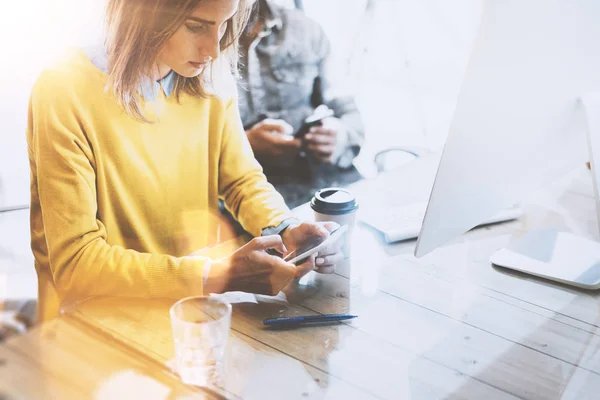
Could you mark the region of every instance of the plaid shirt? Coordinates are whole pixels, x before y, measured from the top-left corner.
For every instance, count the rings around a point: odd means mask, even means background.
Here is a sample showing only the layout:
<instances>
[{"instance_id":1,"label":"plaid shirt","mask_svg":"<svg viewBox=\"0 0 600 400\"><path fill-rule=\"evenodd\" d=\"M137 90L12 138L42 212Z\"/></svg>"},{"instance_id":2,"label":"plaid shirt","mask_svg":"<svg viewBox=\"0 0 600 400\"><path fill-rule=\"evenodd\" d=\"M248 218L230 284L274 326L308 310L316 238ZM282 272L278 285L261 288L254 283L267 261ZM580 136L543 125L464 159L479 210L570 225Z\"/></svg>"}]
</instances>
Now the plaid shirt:
<instances>
[{"instance_id":1,"label":"plaid shirt","mask_svg":"<svg viewBox=\"0 0 600 400\"><path fill-rule=\"evenodd\" d=\"M267 2L268 12L261 31L246 48L242 48L241 61L241 78L239 82L239 101L241 118L245 126L250 125L262 115L287 121L296 131L319 103L326 104L342 122L346 131L340 133L332 164L320 163L309 154L302 154L282 165L271 165L264 160L259 159L269 180L282 194L291 207L310 199L314 191L322 187L344 185L361 178L352 163L364 141L364 128L356 104L351 96L342 94L340 86L335 83L336 75L331 69L329 41L319 25L299 11L288 9Z\"/></svg>"}]
</instances>

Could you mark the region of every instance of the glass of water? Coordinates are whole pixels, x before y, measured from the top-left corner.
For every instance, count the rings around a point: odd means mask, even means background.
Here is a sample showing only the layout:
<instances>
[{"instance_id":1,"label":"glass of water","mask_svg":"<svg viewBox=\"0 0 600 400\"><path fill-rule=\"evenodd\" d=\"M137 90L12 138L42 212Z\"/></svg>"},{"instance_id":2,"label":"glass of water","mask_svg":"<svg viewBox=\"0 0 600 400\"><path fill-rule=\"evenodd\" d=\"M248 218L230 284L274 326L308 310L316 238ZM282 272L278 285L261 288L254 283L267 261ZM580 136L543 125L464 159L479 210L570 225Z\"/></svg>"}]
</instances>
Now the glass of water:
<instances>
[{"instance_id":1,"label":"glass of water","mask_svg":"<svg viewBox=\"0 0 600 400\"><path fill-rule=\"evenodd\" d=\"M224 386L225 356L231 321L231 315L232 309L231 305L223 300L214 297L198 296L181 299L171 307L170 313L175 349L175 359L177 371L184 383L201 386Z\"/></svg>"}]
</instances>

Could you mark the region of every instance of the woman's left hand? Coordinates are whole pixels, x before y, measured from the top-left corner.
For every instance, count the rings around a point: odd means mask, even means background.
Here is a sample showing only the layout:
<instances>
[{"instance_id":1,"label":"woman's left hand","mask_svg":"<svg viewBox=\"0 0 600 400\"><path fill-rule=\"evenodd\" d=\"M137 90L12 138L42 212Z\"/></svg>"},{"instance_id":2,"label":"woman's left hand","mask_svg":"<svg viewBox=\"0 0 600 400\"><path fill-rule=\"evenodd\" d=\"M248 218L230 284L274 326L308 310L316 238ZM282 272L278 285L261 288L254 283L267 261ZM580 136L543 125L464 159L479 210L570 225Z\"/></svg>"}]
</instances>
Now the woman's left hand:
<instances>
[{"instance_id":1,"label":"woman's left hand","mask_svg":"<svg viewBox=\"0 0 600 400\"><path fill-rule=\"evenodd\" d=\"M327 237L331 232L340 226L334 222L320 222L314 223L304 222L296 225L290 225L282 234L283 241L289 253L290 252L305 245L308 241L317 237ZM329 274L334 273L336 264L342 261L344 257L341 251L341 241L338 240L335 244L319 252L316 257L315 262L315 270L320 273Z\"/></svg>"}]
</instances>

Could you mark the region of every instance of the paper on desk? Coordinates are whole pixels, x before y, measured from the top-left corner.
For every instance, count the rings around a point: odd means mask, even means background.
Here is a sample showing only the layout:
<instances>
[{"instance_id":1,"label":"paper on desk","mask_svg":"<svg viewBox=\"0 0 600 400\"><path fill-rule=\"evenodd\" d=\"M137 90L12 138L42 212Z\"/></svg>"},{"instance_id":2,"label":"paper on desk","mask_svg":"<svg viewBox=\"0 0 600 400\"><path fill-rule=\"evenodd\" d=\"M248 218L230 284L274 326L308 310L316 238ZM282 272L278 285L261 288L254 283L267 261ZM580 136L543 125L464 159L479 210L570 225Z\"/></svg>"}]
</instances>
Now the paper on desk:
<instances>
[{"instance_id":1,"label":"paper on desk","mask_svg":"<svg viewBox=\"0 0 600 400\"><path fill-rule=\"evenodd\" d=\"M324 391L318 386L299 361L288 357L257 354L252 363L251 372L241 397L247 400L253 400L306 399L321 399L325 397Z\"/></svg>"},{"instance_id":2,"label":"paper on desk","mask_svg":"<svg viewBox=\"0 0 600 400\"><path fill-rule=\"evenodd\" d=\"M95 400L110 400L118 398L153 400L168 400L171 389L163 384L147 376L142 375L133 370L123 370L111 376L100 384L93 397Z\"/></svg>"},{"instance_id":3,"label":"paper on desk","mask_svg":"<svg viewBox=\"0 0 600 400\"><path fill-rule=\"evenodd\" d=\"M211 297L227 302L231 304L242 303L258 303L254 294L238 291L228 292L220 294L211 293L210 296Z\"/></svg>"},{"instance_id":4,"label":"paper on desk","mask_svg":"<svg viewBox=\"0 0 600 400\"><path fill-rule=\"evenodd\" d=\"M288 400L321 399L325 398L325 391L321 389L299 361L289 357L280 355L270 355L264 354L241 342L234 342L229 344L226 366L226 390L231 393L235 393L245 400L275 400L284 399ZM166 364L173 372L177 373L175 359L171 359Z\"/></svg>"},{"instance_id":5,"label":"paper on desk","mask_svg":"<svg viewBox=\"0 0 600 400\"><path fill-rule=\"evenodd\" d=\"M270 296L250 293L238 291L233 291L220 294L210 294L211 297L214 297L227 302L231 304L242 303L252 303L256 304L260 303L264 303L287 304L287 298L284 292L280 292L275 296Z\"/></svg>"}]
</instances>

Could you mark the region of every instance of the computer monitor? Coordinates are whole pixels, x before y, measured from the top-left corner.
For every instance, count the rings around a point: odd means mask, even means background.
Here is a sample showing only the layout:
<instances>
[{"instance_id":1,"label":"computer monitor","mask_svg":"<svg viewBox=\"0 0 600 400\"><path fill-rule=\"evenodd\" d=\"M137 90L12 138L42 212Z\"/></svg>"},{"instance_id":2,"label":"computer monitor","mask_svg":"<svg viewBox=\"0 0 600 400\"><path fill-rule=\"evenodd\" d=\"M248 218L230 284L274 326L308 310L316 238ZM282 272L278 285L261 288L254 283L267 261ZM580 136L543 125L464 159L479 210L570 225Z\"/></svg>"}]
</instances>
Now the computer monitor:
<instances>
[{"instance_id":1,"label":"computer monitor","mask_svg":"<svg viewBox=\"0 0 600 400\"><path fill-rule=\"evenodd\" d=\"M573 168L591 159L597 196L598 175L596 169L600 167L600 101L596 105L600 91L600 0L485 0L478 32L464 78L415 251L417 258L428 253L457 236L469 230L500 210L521 201L536 188L558 178ZM530 245L551 246L562 237L557 231L551 234L531 239ZM556 245L554 250L537 260L543 263L536 266L544 269L543 261L553 262L551 254L556 254ZM600 283L600 244L595 248L589 248L597 252L598 278ZM522 270L521 266L504 265ZM575 246L569 241L568 248Z\"/></svg>"}]
</instances>

